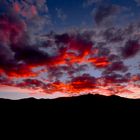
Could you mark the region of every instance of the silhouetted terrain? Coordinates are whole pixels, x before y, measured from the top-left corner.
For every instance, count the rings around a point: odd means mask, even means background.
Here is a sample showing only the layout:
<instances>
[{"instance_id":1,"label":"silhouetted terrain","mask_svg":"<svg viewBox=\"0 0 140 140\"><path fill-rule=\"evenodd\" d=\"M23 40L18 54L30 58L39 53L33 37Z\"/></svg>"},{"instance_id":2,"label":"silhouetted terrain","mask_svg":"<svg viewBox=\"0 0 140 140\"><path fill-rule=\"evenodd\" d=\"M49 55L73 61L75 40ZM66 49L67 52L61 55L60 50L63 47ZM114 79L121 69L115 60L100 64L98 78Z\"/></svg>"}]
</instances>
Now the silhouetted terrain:
<instances>
[{"instance_id":1,"label":"silhouetted terrain","mask_svg":"<svg viewBox=\"0 0 140 140\"><path fill-rule=\"evenodd\" d=\"M84 112L88 113L93 112L99 112L97 113L104 112L110 112L114 113L121 112L127 112L131 111L132 112L136 111L140 111L140 100L134 100L117 97L116 96L108 97L96 95L82 95L84 96L67 98L49 99L41 99L39 100L31 98L29 99L15 100L11 100L1 99L0 102L0 110L7 110L14 111L16 110L20 112L25 111L30 111L34 112L39 111L39 112L43 111L54 112L58 113L61 112L71 112L73 113Z\"/></svg>"},{"instance_id":2,"label":"silhouetted terrain","mask_svg":"<svg viewBox=\"0 0 140 140\"><path fill-rule=\"evenodd\" d=\"M32 98L14 101L1 99L0 102L0 118L4 125L4 127L7 122L6 132L7 129L12 130L17 134L15 130L15 124L18 124L17 129L21 131L20 127L24 125L22 133L25 134L24 131L29 130L30 135L30 131L35 130L35 132L33 131L33 135L37 135L39 130L47 137L49 133L48 129L53 133L53 137L58 135L53 132L61 132L63 135L65 131L68 133L68 137L75 132L76 134L80 129L80 135L85 133L85 131L90 131L93 136L106 136L101 132L106 132L112 137L112 132L116 133L113 137L118 135L118 131L122 130L122 134L126 130L125 126L131 131L136 127L130 127L131 121L133 125L138 123L140 117L138 112L140 112L140 100L133 100L117 97L116 96L108 97L96 95L84 95L84 96L68 98L60 98L52 100L45 99L37 100Z\"/></svg>"}]
</instances>

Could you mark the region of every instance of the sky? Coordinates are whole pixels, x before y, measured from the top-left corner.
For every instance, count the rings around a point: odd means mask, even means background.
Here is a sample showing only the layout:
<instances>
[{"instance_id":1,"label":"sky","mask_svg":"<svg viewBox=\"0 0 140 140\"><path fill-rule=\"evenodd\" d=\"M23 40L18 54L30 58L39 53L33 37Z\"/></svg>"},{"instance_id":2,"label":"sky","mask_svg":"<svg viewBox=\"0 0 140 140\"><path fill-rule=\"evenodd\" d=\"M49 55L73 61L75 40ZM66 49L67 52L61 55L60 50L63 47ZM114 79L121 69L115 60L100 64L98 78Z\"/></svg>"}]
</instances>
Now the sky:
<instances>
[{"instance_id":1,"label":"sky","mask_svg":"<svg viewBox=\"0 0 140 140\"><path fill-rule=\"evenodd\" d=\"M38 99L42 98L49 99L60 97L66 97L79 96L85 94L98 94L108 96L114 95L133 99L140 98L140 19L140 0L70 0L0 0L0 98L9 99L14 99L12 100L34 97Z\"/></svg>"}]
</instances>

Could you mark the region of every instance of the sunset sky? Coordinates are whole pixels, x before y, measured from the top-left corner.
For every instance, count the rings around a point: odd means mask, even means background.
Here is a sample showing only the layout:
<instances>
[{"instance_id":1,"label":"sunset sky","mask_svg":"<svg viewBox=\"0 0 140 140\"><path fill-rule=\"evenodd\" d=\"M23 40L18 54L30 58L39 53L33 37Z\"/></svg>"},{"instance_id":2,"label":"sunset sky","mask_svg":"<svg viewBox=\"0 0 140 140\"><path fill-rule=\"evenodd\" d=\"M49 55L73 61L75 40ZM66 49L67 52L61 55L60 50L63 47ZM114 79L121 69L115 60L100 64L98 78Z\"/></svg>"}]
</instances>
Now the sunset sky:
<instances>
[{"instance_id":1,"label":"sunset sky","mask_svg":"<svg viewBox=\"0 0 140 140\"><path fill-rule=\"evenodd\" d=\"M140 0L0 0L0 98L13 99L17 99L33 97L38 98L51 98L77 96L85 94L98 94L107 96L114 95L129 98L140 98L140 17Z\"/></svg>"}]
</instances>

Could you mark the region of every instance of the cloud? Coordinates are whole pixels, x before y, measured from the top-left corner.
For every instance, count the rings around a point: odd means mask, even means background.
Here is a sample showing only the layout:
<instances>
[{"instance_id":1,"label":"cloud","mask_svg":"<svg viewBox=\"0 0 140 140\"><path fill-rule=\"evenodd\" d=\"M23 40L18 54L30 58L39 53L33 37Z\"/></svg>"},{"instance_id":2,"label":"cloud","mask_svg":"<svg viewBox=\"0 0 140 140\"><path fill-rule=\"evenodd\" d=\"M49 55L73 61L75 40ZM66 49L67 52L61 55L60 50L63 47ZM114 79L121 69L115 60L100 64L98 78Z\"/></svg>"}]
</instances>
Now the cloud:
<instances>
[{"instance_id":1,"label":"cloud","mask_svg":"<svg viewBox=\"0 0 140 140\"><path fill-rule=\"evenodd\" d=\"M138 4L136 5L140 6L140 0L133 0Z\"/></svg>"},{"instance_id":2,"label":"cloud","mask_svg":"<svg viewBox=\"0 0 140 140\"><path fill-rule=\"evenodd\" d=\"M103 34L104 38L109 42L119 42L124 40L123 36L124 32L123 33L122 29L115 29L114 27L110 27L106 29Z\"/></svg>"},{"instance_id":3,"label":"cloud","mask_svg":"<svg viewBox=\"0 0 140 140\"><path fill-rule=\"evenodd\" d=\"M46 19L43 14L48 12L46 5L44 8L45 0L37 1L30 1L30 2L23 0L22 4L18 1L11 1L12 7L7 12L0 15L0 49L1 47L0 56L0 84L17 88L24 88L30 90L49 94L62 93L68 95L68 96L85 94L89 93L93 94L116 95L120 94L123 95L127 92L132 92L132 90L129 91L127 87L131 84L132 85L139 89L139 73L134 73L131 69L131 64L127 63L127 59L135 58L140 49L139 44L139 28L138 23L133 24L129 24L124 27L107 27L97 26L97 28L88 30L82 30L72 32L68 31L59 34L55 32L48 33L43 36L39 29L46 29L43 27L46 27L44 23ZM118 13L121 8L115 5L107 6L100 5L96 10L95 19L97 24L101 24L108 18ZM32 24L33 22L37 23L37 28ZM25 9L27 10L27 14L23 14ZM31 41L36 37L36 41ZM36 29L36 31L32 31L32 29ZM41 18L43 20L36 20ZM8 2L9 7L11 6Z\"/></svg>"},{"instance_id":4,"label":"cloud","mask_svg":"<svg viewBox=\"0 0 140 140\"><path fill-rule=\"evenodd\" d=\"M28 24L28 31L30 31L30 33L36 33L43 32L47 25L51 25L51 19L49 15L48 16L48 12L47 1L45 0L34 0L36 1L31 0L30 2L25 0L21 1L19 1L15 0L17 1L12 1L12 4L14 12L19 15L25 18L26 24ZM37 30L34 30L35 29Z\"/></svg>"},{"instance_id":5,"label":"cloud","mask_svg":"<svg viewBox=\"0 0 140 140\"><path fill-rule=\"evenodd\" d=\"M93 78L95 77L88 75L90 74L83 74L83 75L72 79L71 84L73 88L78 90L87 89L94 89L92 88L96 87L96 78Z\"/></svg>"},{"instance_id":6,"label":"cloud","mask_svg":"<svg viewBox=\"0 0 140 140\"><path fill-rule=\"evenodd\" d=\"M138 55L138 53L140 50L140 45L137 40L128 40L128 43L127 41L125 47L122 48L122 56L125 58L129 58L135 56L137 53Z\"/></svg>"},{"instance_id":7,"label":"cloud","mask_svg":"<svg viewBox=\"0 0 140 140\"><path fill-rule=\"evenodd\" d=\"M66 20L67 16L62 10L63 9L56 8L57 17L61 20L64 21Z\"/></svg>"},{"instance_id":8,"label":"cloud","mask_svg":"<svg viewBox=\"0 0 140 140\"><path fill-rule=\"evenodd\" d=\"M107 74L112 73L117 71L124 72L128 71L128 67L124 65L123 61L115 61L117 62L113 62L108 68L105 68L107 69L103 72Z\"/></svg>"},{"instance_id":9,"label":"cloud","mask_svg":"<svg viewBox=\"0 0 140 140\"><path fill-rule=\"evenodd\" d=\"M94 17L96 24L99 25L102 23L107 19L121 12L122 9L123 8L117 5L99 5L99 7L97 7L96 11L95 9Z\"/></svg>"}]
</instances>

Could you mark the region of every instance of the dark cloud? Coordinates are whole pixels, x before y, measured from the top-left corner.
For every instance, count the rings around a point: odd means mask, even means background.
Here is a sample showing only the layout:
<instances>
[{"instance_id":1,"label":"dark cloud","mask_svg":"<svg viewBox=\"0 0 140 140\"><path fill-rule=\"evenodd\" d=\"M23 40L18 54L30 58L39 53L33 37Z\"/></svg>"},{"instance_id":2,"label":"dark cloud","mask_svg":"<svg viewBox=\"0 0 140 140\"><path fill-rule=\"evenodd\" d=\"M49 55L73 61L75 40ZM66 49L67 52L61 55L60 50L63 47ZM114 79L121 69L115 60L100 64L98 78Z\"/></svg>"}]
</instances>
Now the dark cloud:
<instances>
[{"instance_id":1,"label":"dark cloud","mask_svg":"<svg viewBox=\"0 0 140 140\"><path fill-rule=\"evenodd\" d=\"M65 44L69 43L70 39L70 35L66 33L65 34L57 35L55 35L55 40L57 44L64 43Z\"/></svg>"},{"instance_id":2,"label":"dark cloud","mask_svg":"<svg viewBox=\"0 0 140 140\"><path fill-rule=\"evenodd\" d=\"M123 76L119 74L114 73L109 75L104 76L105 80L104 81L106 85L110 83L119 83L117 84L123 83L127 83L129 81L129 77Z\"/></svg>"},{"instance_id":3,"label":"dark cloud","mask_svg":"<svg viewBox=\"0 0 140 140\"><path fill-rule=\"evenodd\" d=\"M122 49L122 56L125 58L130 58L136 55L140 50L140 46L137 40L128 40L125 45Z\"/></svg>"},{"instance_id":4,"label":"dark cloud","mask_svg":"<svg viewBox=\"0 0 140 140\"><path fill-rule=\"evenodd\" d=\"M118 55L112 54L108 56L109 60L109 61L114 62L115 61L119 61L120 59L120 57Z\"/></svg>"},{"instance_id":5,"label":"dark cloud","mask_svg":"<svg viewBox=\"0 0 140 140\"><path fill-rule=\"evenodd\" d=\"M111 28L106 29L103 34L103 35L108 42L119 42L124 40L123 36L124 32L120 29L116 29L113 27L109 27Z\"/></svg>"},{"instance_id":6,"label":"dark cloud","mask_svg":"<svg viewBox=\"0 0 140 140\"><path fill-rule=\"evenodd\" d=\"M101 5L96 9L95 13L94 18L97 25L100 25L102 23L108 18L119 13L122 9L120 6L116 5Z\"/></svg>"},{"instance_id":7,"label":"dark cloud","mask_svg":"<svg viewBox=\"0 0 140 140\"><path fill-rule=\"evenodd\" d=\"M25 45L25 47L18 50L17 51L16 53L15 51L15 57L18 61L22 61L22 59L25 63L35 65L43 65L43 64L45 65L46 63L46 66L50 58L48 54L47 53L40 50L35 46L31 46L33 47L28 46L26 47Z\"/></svg>"},{"instance_id":8,"label":"dark cloud","mask_svg":"<svg viewBox=\"0 0 140 140\"><path fill-rule=\"evenodd\" d=\"M112 73L116 71L123 72L129 71L128 70L128 66L124 66L126 65L121 61L117 61L115 62L114 62L102 73L107 74Z\"/></svg>"},{"instance_id":9,"label":"dark cloud","mask_svg":"<svg viewBox=\"0 0 140 140\"><path fill-rule=\"evenodd\" d=\"M111 53L110 52L109 48L101 47L100 47L98 55L101 57L103 56L107 56Z\"/></svg>"}]
</instances>

